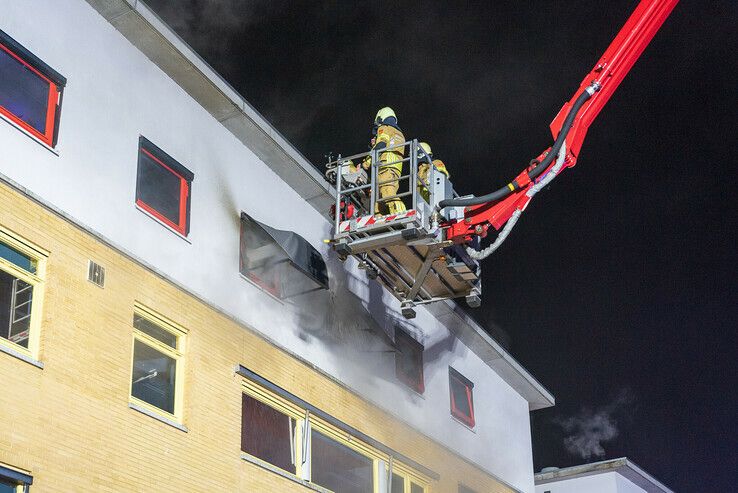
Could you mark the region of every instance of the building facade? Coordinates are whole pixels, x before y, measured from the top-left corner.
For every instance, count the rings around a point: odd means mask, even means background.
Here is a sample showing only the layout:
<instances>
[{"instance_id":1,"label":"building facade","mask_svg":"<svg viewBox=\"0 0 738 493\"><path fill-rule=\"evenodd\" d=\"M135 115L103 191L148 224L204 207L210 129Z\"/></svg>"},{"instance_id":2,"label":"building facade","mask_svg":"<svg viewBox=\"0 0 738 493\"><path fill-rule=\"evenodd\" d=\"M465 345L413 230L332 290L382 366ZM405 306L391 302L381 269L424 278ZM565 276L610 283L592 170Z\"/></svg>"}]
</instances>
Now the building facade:
<instances>
[{"instance_id":1,"label":"building facade","mask_svg":"<svg viewBox=\"0 0 738 493\"><path fill-rule=\"evenodd\" d=\"M419 308L416 320L404 321L394 297L366 278L351 260L342 264L321 241L330 235L331 188L300 154L139 0L41 0L8 2L0 19L0 266L0 369L5 385L0 404L0 491L196 491L477 492L534 492L529 411L553 405L552 395L451 301ZM324 265L323 278L291 256L284 235L319 257L311 266ZM254 269L264 254L285 256L278 268ZM295 292L303 275L312 286Z\"/></svg>"},{"instance_id":2,"label":"building facade","mask_svg":"<svg viewBox=\"0 0 738 493\"><path fill-rule=\"evenodd\" d=\"M565 468L546 468L535 475L535 493L675 493L627 458L619 458Z\"/></svg>"}]
</instances>

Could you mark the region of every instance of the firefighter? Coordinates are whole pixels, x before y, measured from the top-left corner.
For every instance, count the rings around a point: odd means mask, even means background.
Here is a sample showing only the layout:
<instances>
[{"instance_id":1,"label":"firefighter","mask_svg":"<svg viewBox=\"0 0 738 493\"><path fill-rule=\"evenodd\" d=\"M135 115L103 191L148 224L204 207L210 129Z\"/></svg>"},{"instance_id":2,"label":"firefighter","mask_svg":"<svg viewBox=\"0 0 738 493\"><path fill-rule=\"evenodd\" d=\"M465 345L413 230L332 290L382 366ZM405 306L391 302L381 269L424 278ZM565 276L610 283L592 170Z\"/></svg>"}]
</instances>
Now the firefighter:
<instances>
[{"instance_id":1,"label":"firefighter","mask_svg":"<svg viewBox=\"0 0 738 493\"><path fill-rule=\"evenodd\" d=\"M396 195L399 189L399 179L402 174L404 151L404 136L399 128L396 115L390 107L384 107L377 112L374 122L371 143L372 150L380 151L386 148L393 148L388 151L379 153L379 159L382 164L378 168L377 173L378 193L380 199ZM375 214L386 213L395 214L403 212L407 209L400 197L375 203ZM371 166L371 157L367 157L362 164L366 170Z\"/></svg>"},{"instance_id":2,"label":"firefighter","mask_svg":"<svg viewBox=\"0 0 738 493\"><path fill-rule=\"evenodd\" d=\"M430 145L424 142L423 142L418 145L423 149L418 151L418 178L421 196L428 202L430 201L427 185L429 185L428 181L430 178L430 165L431 161L436 170L446 176L446 178L450 178L450 175L446 168L445 164L439 159L433 159L433 154Z\"/></svg>"}]
</instances>

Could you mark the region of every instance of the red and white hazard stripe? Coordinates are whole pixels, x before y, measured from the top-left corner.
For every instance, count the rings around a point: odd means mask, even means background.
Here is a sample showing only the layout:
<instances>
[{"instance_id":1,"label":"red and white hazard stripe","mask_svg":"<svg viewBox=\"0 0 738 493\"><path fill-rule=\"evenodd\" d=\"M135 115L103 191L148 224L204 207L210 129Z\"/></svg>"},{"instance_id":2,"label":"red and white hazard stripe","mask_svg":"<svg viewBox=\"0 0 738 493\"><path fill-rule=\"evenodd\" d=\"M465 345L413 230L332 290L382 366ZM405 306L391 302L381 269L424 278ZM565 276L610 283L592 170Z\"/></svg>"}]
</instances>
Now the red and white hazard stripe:
<instances>
[{"instance_id":1,"label":"red and white hazard stripe","mask_svg":"<svg viewBox=\"0 0 738 493\"><path fill-rule=\"evenodd\" d=\"M361 217L353 221L349 220L341 222L339 226L339 232L344 233L350 230L352 222L355 222L355 230L361 229L369 226L391 222L396 220L414 216L416 214L416 210L411 210L397 214L392 214L385 216L379 216L369 215Z\"/></svg>"}]
</instances>

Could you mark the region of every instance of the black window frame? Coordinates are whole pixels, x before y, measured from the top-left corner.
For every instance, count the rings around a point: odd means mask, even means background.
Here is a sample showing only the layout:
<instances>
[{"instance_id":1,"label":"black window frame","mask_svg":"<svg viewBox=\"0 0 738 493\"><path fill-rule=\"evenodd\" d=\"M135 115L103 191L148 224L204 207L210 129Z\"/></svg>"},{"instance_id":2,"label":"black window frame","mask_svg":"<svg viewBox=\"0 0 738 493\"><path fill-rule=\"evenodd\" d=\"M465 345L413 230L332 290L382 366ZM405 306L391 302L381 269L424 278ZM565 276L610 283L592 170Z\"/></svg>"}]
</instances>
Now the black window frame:
<instances>
[{"instance_id":1,"label":"black window frame","mask_svg":"<svg viewBox=\"0 0 738 493\"><path fill-rule=\"evenodd\" d=\"M27 49L4 31L0 30L0 49L19 61L37 75L50 84L49 97L47 104L47 120L44 132L40 131L7 108L0 105L0 114L29 135L52 148L56 147L60 122L62 101L64 89L67 83L67 79ZM51 115L52 121L48 122Z\"/></svg>"},{"instance_id":2,"label":"black window frame","mask_svg":"<svg viewBox=\"0 0 738 493\"><path fill-rule=\"evenodd\" d=\"M137 165L135 199L135 204L140 208L177 233L184 237L188 236L190 229L192 186L194 174L188 169L144 136L139 136L137 159ZM179 222L176 223L141 198L143 184L142 169L144 165L142 161L142 155L146 155L151 160L176 176L180 178L179 203ZM186 198L183 205L182 196L186 192Z\"/></svg>"}]
</instances>

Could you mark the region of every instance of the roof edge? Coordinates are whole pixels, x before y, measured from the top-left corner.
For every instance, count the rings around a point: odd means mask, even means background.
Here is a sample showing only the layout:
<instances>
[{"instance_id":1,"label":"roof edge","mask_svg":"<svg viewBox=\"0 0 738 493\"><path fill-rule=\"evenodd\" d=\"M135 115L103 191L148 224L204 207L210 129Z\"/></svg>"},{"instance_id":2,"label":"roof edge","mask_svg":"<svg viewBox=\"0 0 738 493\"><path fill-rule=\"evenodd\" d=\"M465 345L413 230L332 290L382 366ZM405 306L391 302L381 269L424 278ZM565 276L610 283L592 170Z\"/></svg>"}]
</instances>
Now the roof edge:
<instances>
[{"instance_id":1,"label":"roof edge","mask_svg":"<svg viewBox=\"0 0 738 493\"><path fill-rule=\"evenodd\" d=\"M333 199L333 189L314 166L274 127L167 24L149 7L142 0L85 0L95 10L217 120L222 124L321 214L325 214Z\"/></svg>"},{"instance_id":2,"label":"roof edge","mask_svg":"<svg viewBox=\"0 0 738 493\"><path fill-rule=\"evenodd\" d=\"M530 411L551 407L555 405L555 396L547 389L484 329L452 299L425 306L438 320L442 322L471 350L476 354L490 367L504 379L528 402Z\"/></svg>"},{"instance_id":3,"label":"roof edge","mask_svg":"<svg viewBox=\"0 0 738 493\"><path fill-rule=\"evenodd\" d=\"M606 460L563 468L548 472L535 473L535 484L547 484L569 479L613 472L619 473L624 477L638 486L642 487L647 493L674 493L673 491L641 468L631 460L625 457Z\"/></svg>"}]
</instances>

